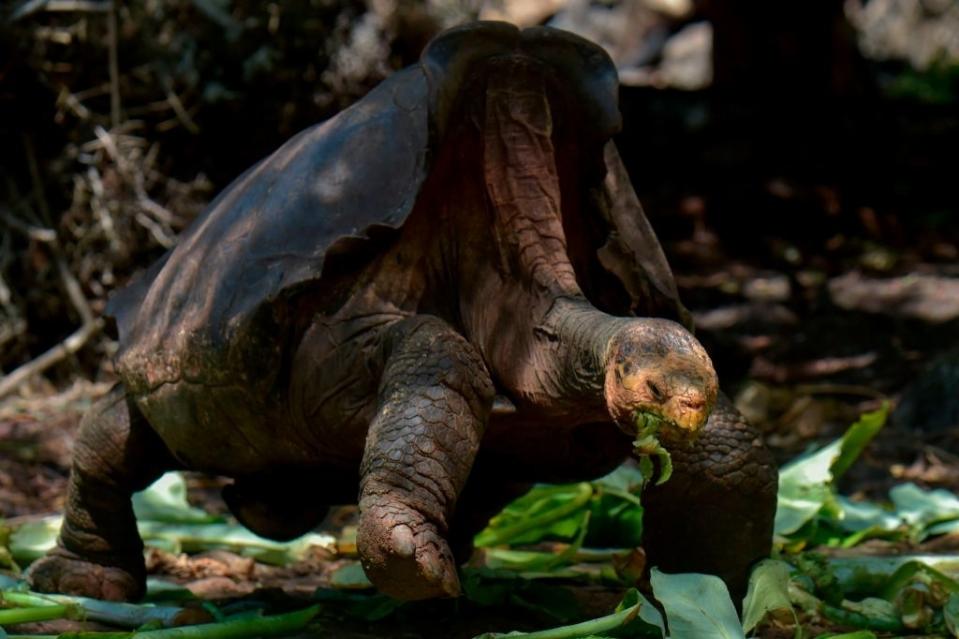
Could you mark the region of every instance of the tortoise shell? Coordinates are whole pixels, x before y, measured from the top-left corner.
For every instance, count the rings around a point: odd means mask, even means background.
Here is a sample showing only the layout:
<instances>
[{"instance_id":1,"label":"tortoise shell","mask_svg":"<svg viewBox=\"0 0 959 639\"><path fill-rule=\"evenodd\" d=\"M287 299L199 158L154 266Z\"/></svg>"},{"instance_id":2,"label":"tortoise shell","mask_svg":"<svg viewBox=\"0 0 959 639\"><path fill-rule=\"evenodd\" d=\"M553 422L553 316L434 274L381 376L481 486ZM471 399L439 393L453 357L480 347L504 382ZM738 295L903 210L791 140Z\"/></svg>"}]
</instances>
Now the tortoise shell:
<instances>
[{"instance_id":1,"label":"tortoise shell","mask_svg":"<svg viewBox=\"0 0 959 639\"><path fill-rule=\"evenodd\" d=\"M179 243L144 274L112 297L106 311L116 319L119 336L116 366L133 396L142 396L163 385L178 382L233 386L266 392L277 383L285 358L309 314L342 302L342 296L330 293L333 280L341 291L358 265L370 260L395 237L413 209L464 83L492 57L519 52L555 68L576 100L582 127L605 144L605 169L588 173L599 176L588 220L604 232L607 241L590 258L618 287L604 293L622 296L624 304L616 312L669 317L689 325L689 317L679 301L673 277L611 139L622 123L617 104L618 81L612 61L601 48L573 34L545 27L522 30L504 23L478 22L442 33L427 46L418 64L392 75L357 103L327 121L304 130L232 182L180 237Z\"/></svg>"}]
</instances>

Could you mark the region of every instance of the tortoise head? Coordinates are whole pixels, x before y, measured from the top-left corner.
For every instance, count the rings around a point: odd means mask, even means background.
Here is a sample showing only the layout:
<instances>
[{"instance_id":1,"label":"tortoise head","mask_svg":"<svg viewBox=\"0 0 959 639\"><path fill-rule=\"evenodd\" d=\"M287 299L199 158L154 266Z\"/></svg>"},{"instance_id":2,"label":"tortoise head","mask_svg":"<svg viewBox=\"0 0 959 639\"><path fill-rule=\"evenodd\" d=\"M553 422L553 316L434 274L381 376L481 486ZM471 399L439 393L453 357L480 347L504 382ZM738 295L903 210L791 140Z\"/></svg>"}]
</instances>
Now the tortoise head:
<instances>
[{"instance_id":1,"label":"tortoise head","mask_svg":"<svg viewBox=\"0 0 959 639\"><path fill-rule=\"evenodd\" d=\"M658 419L667 423L662 432L664 439L691 439L702 430L717 398L718 382L712 363L705 350L690 332L675 322L663 319L637 319L627 323L611 339L607 350L604 394L609 412L621 429L635 435L638 419Z\"/></svg>"}]
</instances>

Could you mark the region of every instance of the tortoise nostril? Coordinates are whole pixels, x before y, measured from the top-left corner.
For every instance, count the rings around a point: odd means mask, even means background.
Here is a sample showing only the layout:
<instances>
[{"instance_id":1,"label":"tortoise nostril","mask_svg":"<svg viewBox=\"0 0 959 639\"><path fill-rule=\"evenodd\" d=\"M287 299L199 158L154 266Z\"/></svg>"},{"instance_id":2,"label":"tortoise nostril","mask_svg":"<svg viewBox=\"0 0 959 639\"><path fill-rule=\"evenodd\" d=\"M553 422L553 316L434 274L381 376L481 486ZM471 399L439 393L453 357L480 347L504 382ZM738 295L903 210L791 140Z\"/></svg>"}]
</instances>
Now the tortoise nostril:
<instances>
[{"instance_id":1,"label":"tortoise nostril","mask_svg":"<svg viewBox=\"0 0 959 639\"><path fill-rule=\"evenodd\" d=\"M647 380L646 383L649 390L653 396L656 401L661 402L665 400L666 396L662 389L654 382L650 380Z\"/></svg>"}]
</instances>

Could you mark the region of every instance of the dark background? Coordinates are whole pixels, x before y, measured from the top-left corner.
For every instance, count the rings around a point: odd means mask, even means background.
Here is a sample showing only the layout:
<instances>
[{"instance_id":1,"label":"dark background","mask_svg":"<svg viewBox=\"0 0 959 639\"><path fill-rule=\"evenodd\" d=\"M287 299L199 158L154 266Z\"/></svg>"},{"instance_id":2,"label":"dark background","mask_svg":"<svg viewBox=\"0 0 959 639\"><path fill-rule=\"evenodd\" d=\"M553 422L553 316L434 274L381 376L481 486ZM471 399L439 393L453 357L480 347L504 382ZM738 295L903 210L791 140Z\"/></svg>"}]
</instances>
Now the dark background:
<instances>
[{"instance_id":1,"label":"dark background","mask_svg":"<svg viewBox=\"0 0 959 639\"><path fill-rule=\"evenodd\" d=\"M0 24L0 371L0 393L28 399L54 396L89 380L108 384L113 343L97 319L108 293L158 256L228 181L300 130L345 108L393 70L414 62L426 40L443 28L479 16L570 28L605 45L621 69L624 129L618 140L622 155L726 387L785 459L812 439L830 436L885 397L900 398L900 409L873 461L854 480L864 491L894 476L957 487L959 470L953 459L959 411L959 216L956 211L959 137L959 3L949 0L867 0L807 2L648 0L585 2L566 0L487 3L315 0L267 3L233 0L46 2L9 2Z\"/></svg>"}]
</instances>

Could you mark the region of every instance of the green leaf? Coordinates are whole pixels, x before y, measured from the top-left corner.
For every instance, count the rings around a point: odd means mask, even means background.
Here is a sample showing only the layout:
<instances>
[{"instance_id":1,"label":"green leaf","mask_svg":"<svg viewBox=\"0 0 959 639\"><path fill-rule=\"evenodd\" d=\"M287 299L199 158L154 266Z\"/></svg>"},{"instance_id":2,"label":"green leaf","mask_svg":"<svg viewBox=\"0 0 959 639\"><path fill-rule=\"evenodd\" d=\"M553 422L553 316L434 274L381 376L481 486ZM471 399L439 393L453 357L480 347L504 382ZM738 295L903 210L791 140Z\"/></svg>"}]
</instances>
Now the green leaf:
<instances>
[{"instance_id":1,"label":"green leaf","mask_svg":"<svg viewBox=\"0 0 959 639\"><path fill-rule=\"evenodd\" d=\"M544 630L527 633L520 632L500 633L485 633L473 638L480 639L520 638L529 639L585 639L589 637L602 636L607 632L611 632L626 626L637 619L643 619L640 613L644 609L656 609L637 590L630 589L614 613L603 617L575 624ZM661 618L658 627L662 629ZM649 615L651 619L656 615Z\"/></svg>"},{"instance_id":2,"label":"green leaf","mask_svg":"<svg viewBox=\"0 0 959 639\"><path fill-rule=\"evenodd\" d=\"M946 593L959 593L959 581L932 566L920 561L908 561L900 566L886 579L880 594L887 599L891 600L897 596L900 590L906 588L915 582L927 585L934 585L939 590Z\"/></svg>"},{"instance_id":3,"label":"green leaf","mask_svg":"<svg viewBox=\"0 0 959 639\"><path fill-rule=\"evenodd\" d=\"M145 602L164 602L187 601L198 599L194 593L186 588L176 583L153 577L148 577L146 594L143 600Z\"/></svg>"},{"instance_id":4,"label":"green leaf","mask_svg":"<svg viewBox=\"0 0 959 639\"><path fill-rule=\"evenodd\" d=\"M861 630L852 632L839 634L828 633L816 636L816 639L877 639L876 635L872 632L867 630Z\"/></svg>"},{"instance_id":5,"label":"green leaf","mask_svg":"<svg viewBox=\"0 0 959 639\"><path fill-rule=\"evenodd\" d=\"M536 486L525 495L512 502L490 521L489 525L475 537L474 543L478 548L507 544L534 543L545 538L572 539L578 534L583 512L595 492L591 484L584 483L554 486L544 485Z\"/></svg>"},{"instance_id":6,"label":"green leaf","mask_svg":"<svg viewBox=\"0 0 959 639\"><path fill-rule=\"evenodd\" d=\"M666 574L653 567L651 574L651 581L654 595L665 609L671 639L696 639L704 637L732 639L744 639L743 629L725 584L717 576L698 574Z\"/></svg>"},{"instance_id":7,"label":"green leaf","mask_svg":"<svg viewBox=\"0 0 959 639\"><path fill-rule=\"evenodd\" d=\"M468 569L463 572L462 586L465 597L472 602L484 606L495 606L518 607L545 615L563 624L582 619L582 612L578 601L569 588L534 579L527 579L515 572L484 569Z\"/></svg>"},{"instance_id":8,"label":"green leaf","mask_svg":"<svg viewBox=\"0 0 959 639\"><path fill-rule=\"evenodd\" d=\"M952 593L943 608L943 615L946 626L950 633L955 637L959 637L959 593Z\"/></svg>"},{"instance_id":9,"label":"green leaf","mask_svg":"<svg viewBox=\"0 0 959 639\"><path fill-rule=\"evenodd\" d=\"M141 536L148 545L156 546L163 543L176 548L183 552L200 552L213 549L226 549L262 562L277 565L282 565L305 558L312 547L316 546L329 548L335 541L330 535L310 533L289 542L278 542L260 537L239 524L214 523L208 524L172 524L150 521L139 521L138 526Z\"/></svg>"},{"instance_id":10,"label":"green leaf","mask_svg":"<svg viewBox=\"0 0 959 639\"><path fill-rule=\"evenodd\" d=\"M645 479L643 475L635 465L629 464L622 464L610 473L594 481L594 484L605 490L614 491L621 494L623 493L638 494L642 491Z\"/></svg>"},{"instance_id":11,"label":"green leaf","mask_svg":"<svg viewBox=\"0 0 959 639\"><path fill-rule=\"evenodd\" d=\"M133 508L137 519L169 523L216 523L224 521L223 517L212 516L201 509L190 506L187 500L187 493L185 481L179 473L172 472L165 474L145 490L133 495Z\"/></svg>"},{"instance_id":12,"label":"green leaf","mask_svg":"<svg viewBox=\"0 0 959 639\"><path fill-rule=\"evenodd\" d=\"M842 607L846 609L860 614L867 618L885 623L895 624L900 621L898 613L895 606L889 601L875 597L868 597L857 602L849 601L843 601Z\"/></svg>"},{"instance_id":13,"label":"green leaf","mask_svg":"<svg viewBox=\"0 0 959 639\"><path fill-rule=\"evenodd\" d=\"M790 574L789 565L782 561L767 559L760 562L751 572L747 593L743 603L742 625L744 632L748 633L752 630L761 622L768 612L786 609L790 611L798 627L798 620L789 598L788 589Z\"/></svg>"},{"instance_id":14,"label":"green leaf","mask_svg":"<svg viewBox=\"0 0 959 639\"><path fill-rule=\"evenodd\" d=\"M852 532L859 532L871 529L884 530L894 530L903 526L903 520L895 513L872 502L866 501L858 501L854 502L843 496L837 496L837 503L841 512L835 523L844 530Z\"/></svg>"},{"instance_id":15,"label":"green leaf","mask_svg":"<svg viewBox=\"0 0 959 639\"><path fill-rule=\"evenodd\" d=\"M330 584L334 589L349 590L368 590L373 587L359 562L350 562L335 570L330 577Z\"/></svg>"},{"instance_id":16,"label":"green leaf","mask_svg":"<svg viewBox=\"0 0 959 639\"><path fill-rule=\"evenodd\" d=\"M788 535L794 533L832 502L839 514L838 505L835 501L834 481L847 470L884 423L888 412L888 404L884 404L881 409L865 414L847 430L843 437L822 448L806 454L788 463L780 470L777 506L774 528L777 535Z\"/></svg>"},{"instance_id":17,"label":"green leaf","mask_svg":"<svg viewBox=\"0 0 959 639\"><path fill-rule=\"evenodd\" d=\"M15 561L24 565L42 557L55 547L57 538L62 522L62 516L51 516L36 520L27 522L17 528L12 534L10 540L10 550Z\"/></svg>"},{"instance_id":18,"label":"green leaf","mask_svg":"<svg viewBox=\"0 0 959 639\"><path fill-rule=\"evenodd\" d=\"M136 632L136 638L142 639L233 639L277 636L290 633L306 626L320 610L318 604L302 610L271 616L246 617L226 620L221 622L142 632Z\"/></svg>"},{"instance_id":19,"label":"green leaf","mask_svg":"<svg viewBox=\"0 0 959 639\"><path fill-rule=\"evenodd\" d=\"M612 492L604 488L599 496L590 501L591 518L585 543L591 547L614 548L632 548L642 545L644 509L631 493Z\"/></svg>"},{"instance_id":20,"label":"green leaf","mask_svg":"<svg viewBox=\"0 0 959 639\"><path fill-rule=\"evenodd\" d=\"M834 479L841 477L852 465L864 449L884 425L888 416L890 406L887 401L877 410L863 414L858 421L849 428L840 440L840 452L832 464L831 471Z\"/></svg>"},{"instance_id":21,"label":"green leaf","mask_svg":"<svg viewBox=\"0 0 959 639\"><path fill-rule=\"evenodd\" d=\"M912 527L920 538L928 534L927 528L933 524L959 519L959 499L952 493L943 489L925 490L912 483L906 483L894 487L890 492L890 498L895 506L897 515Z\"/></svg>"},{"instance_id":22,"label":"green leaf","mask_svg":"<svg viewBox=\"0 0 959 639\"><path fill-rule=\"evenodd\" d=\"M829 468L838 456L841 442L837 440L824 448L799 457L783 466L779 474L779 484L774 529L776 534L787 535L795 532L819 513L831 493L832 475Z\"/></svg>"}]
</instances>

